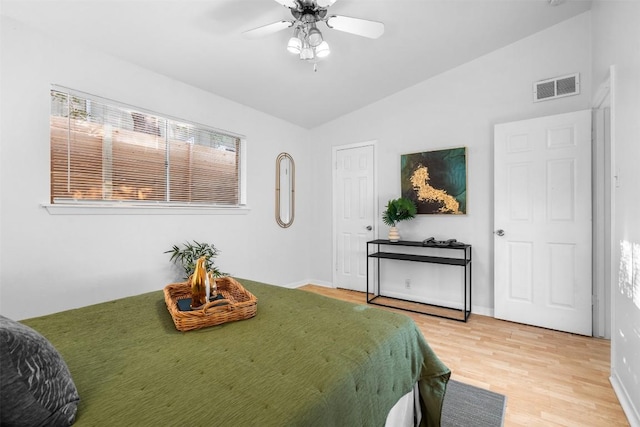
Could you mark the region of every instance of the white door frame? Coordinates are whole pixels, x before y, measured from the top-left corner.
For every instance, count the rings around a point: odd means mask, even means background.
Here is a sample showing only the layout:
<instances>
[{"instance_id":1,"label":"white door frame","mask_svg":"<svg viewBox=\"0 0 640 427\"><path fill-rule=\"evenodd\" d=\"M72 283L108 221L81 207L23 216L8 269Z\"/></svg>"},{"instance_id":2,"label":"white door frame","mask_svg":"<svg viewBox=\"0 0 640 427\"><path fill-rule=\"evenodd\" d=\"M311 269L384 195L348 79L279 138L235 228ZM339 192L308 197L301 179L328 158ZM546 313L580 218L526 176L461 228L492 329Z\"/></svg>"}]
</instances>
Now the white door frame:
<instances>
[{"instance_id":1,"label":"white door frame","mask_svg":"<svg viewBox=\"0 0 640 427\"><path fill-rule=\"evenodd\" d=\"M592 103L593 113L593 212L594 216L593 227L593 294L595 299L593 309L593 336L611 339L611 294L612 290L611 263L613 224L612 208L613 202L613 157L611 120L609 115L608 129L604 128L605 123L604 108L611 108L610 95L611 84L609 76L601 83ZM605 141L608 136L610 146L606 146ZM608 246L609 252L604 249Z\"/></svg>"},{"instance_id":2,"label":"white door frame","mask_svg":"<svg viewBox=\"0 0 640 427\"><path fill-rule=\"evenodd\" d=\"M337 191L336 187L337 183L337 151L372 146L373 150L373 195L374 205L373 210L374 218L373 225L374 238L378 239L378 190L377 171L378 167L377 152L377 139L368 141L337 146L332 146L332 161L331 165L332 169L332 287L335 288L337 281L337 229L336 225L337 221L336 198Z\"/></svg>"}]
</instances>

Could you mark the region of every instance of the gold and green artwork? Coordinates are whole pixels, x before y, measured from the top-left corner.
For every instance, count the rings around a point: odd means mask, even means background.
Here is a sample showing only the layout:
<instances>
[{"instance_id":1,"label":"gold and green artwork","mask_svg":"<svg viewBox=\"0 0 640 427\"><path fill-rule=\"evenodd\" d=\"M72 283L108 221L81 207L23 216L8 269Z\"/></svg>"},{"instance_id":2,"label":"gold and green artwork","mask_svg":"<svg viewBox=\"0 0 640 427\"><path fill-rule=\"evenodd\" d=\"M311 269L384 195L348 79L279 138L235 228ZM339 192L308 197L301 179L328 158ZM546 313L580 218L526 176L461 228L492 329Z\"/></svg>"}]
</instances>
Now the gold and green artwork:
<instances>
[{"instance_id":1,"label":"gold and green artwork","mask_svg":"<svg viewBox=\"0 0 640 427\"><path fill-rule=\"evenodd\" d=\"M401 186L402 196L411 199L417 204L418 214L466 214L467 210L466 175L466 147L456 148L401 155Z\"/></svg>"}]
</instances>

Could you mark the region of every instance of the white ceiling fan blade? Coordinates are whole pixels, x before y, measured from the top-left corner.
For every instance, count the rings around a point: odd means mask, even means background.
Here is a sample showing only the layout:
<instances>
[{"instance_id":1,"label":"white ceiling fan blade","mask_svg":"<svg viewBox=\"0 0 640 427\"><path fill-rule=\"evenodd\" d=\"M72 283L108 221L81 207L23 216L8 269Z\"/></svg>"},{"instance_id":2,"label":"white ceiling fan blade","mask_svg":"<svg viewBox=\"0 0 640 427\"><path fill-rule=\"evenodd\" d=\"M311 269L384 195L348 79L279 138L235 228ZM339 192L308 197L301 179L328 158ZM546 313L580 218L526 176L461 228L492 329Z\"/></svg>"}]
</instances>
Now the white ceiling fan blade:
<instances>
[{"instance_id":1,"label":"white ceiling fan blade","mask_svg":"<svg viewBox=\"0 0 640 427\"><path fill-rule=\"evenodd\" d=\"M282 5L291 9L297 9L298 7L298 6L295 0L274 0L277 2Z\"/></svg>"},{"instance_id":2,"label":"white ceiling fan blade","mask_svg":"<svg viewBox=\"0 0 640 427\"><path fill-rule=\"evenodd\" d=\"M290 27L293 25L293 22L287 21L281 21L277 22L246 31L242 33L245 38L253 39L260 38Z\"/></svg>"},{"instance_id":3,"label":"white ceiling fan blade","mask_svg":"<svg viewBox=\"0 0 640 427\"><path fill-rule=\"evenodd\" d=\"M337 1L335 0L317 0L317 3L318 7L323 8L327 8L334 4ZM279 0L275 0L277 1Z\"/></svg>"},{"instance_id":4,"label":"white ceiling fan blade","mask_svg":"<svg viewBox=\"0 0 640 427\"><path fill-rule=\"evenodd\" d=\"M330 28L349 33L374 39L379 38L384 32L384 24L380 22L342 16L331 15L327 20L326 23Z\"/></svg>"}]
</instances>

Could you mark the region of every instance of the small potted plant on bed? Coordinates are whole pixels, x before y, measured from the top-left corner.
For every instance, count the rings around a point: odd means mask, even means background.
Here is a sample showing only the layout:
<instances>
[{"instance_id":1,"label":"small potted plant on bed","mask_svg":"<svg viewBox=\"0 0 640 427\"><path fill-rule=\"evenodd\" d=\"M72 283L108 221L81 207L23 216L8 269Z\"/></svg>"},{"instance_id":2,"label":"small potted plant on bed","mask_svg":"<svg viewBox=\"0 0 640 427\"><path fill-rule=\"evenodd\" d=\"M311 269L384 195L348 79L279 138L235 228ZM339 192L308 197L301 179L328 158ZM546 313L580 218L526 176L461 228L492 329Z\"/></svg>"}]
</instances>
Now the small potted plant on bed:
<instances>
[{"instance_id":1,"label":"small potted plant on bed","mask_svg":"<svg viewBox=\"0 0 640 427\"><path fill-rule=\"evenodd\" d=\"M215 265L214 259L220 252L213 244L203 243L194 240L193 242L186 242L181 246L173 245L172 249L164 252L171 254L170 261L181 266L185 274L185 279L188 279L194 272L199 258L206 257L205 266L206 272L212 272L214 278L229 275L220 271Z\"/></svg>"},{"instance_id":2,"label":"small potted plant on bed","mask_svg":"<svg viewBox=\"0 0 640 427\"><path fill-rule=\"evenodd\" d=\"M401 197L401 198L389 200L387 204L386 209L383 213L382 219L385 224L391 227L389 233L388 239L392 242L397 242L400 238L397 227L397 223L401 221L409 220L415 217L417 213L417 208L414 202L407 198Z\"/></svg>"}]
</instances>

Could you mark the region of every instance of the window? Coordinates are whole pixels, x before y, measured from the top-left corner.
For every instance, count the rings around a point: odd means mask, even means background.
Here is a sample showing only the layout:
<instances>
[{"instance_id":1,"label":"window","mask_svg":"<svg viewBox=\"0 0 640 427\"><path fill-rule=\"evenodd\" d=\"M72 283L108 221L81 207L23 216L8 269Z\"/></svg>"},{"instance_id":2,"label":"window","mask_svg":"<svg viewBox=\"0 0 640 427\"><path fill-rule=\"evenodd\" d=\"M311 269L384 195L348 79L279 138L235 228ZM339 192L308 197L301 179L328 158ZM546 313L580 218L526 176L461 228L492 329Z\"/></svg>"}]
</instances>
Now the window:
<instances>
[{"instance_id":1,"label":"window","mask_svg":"<svg viewBox=\"0 0 640 427\"><path fill-rule=\"evenodd\" d=\"M243 204L241 189L241 138L202 125L160 116L156 114L64 88L56 87L51 90L50 140L51 150L51 204L92 202L103 203L125 202L129 204L182 205L236 207Z\"/></svg>"}]
</instances>

